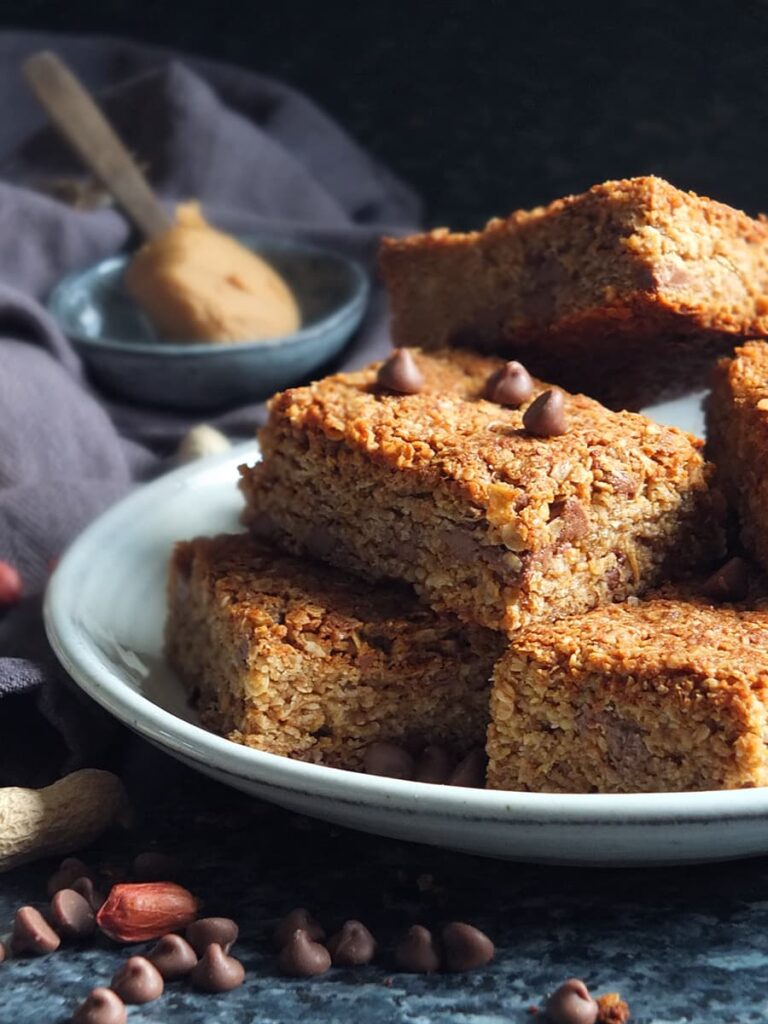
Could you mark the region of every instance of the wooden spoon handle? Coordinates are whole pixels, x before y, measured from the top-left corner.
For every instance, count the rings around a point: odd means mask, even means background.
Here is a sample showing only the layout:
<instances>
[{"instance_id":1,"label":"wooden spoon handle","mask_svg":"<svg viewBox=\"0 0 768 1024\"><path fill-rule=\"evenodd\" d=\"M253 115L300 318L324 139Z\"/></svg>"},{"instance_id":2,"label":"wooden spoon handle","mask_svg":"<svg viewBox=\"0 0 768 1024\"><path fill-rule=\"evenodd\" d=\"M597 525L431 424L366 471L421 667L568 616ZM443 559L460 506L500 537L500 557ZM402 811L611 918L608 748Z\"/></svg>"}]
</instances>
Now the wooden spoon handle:
<instances>
[{"instance_id":1,"label":"wooden spoon handle","mask_svg":"<svg viewBox=\"0 0 768 1024\"><path fill-rule=\"evenodd\" d=\"M151 239L170 227L169 219L136 163L91 97L67 66L53 53L44 50L24 60L22 71L27 82L59 131L85 164L100 180L143 235Z\"/></svg>"}]
</instances>

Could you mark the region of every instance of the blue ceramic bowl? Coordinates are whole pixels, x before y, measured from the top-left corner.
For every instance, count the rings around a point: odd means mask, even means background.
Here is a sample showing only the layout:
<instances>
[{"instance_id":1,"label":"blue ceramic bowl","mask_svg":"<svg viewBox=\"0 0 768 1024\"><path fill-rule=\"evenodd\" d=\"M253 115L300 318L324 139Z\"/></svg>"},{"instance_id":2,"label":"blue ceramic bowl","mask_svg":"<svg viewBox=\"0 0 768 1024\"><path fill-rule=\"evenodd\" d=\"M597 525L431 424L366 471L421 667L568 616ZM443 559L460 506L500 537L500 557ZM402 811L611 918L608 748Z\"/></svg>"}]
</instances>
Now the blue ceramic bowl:
<instances>
[{"instance_id":1,"label":"blue ceramic bowl","mask_svg":"<svg viewBox=\"0 0 768 1024\"><path fill-rule=\"evenodd\" d=\"M369 279L358 263L333 252L299 242L248 235L239 240L268 261L285 279L299 303L303 326L296 332L274 340L225 344L171 343L160 340L148 320L122 287L122 274L129 257L112 257L87 270L66 276L54 289L48 303L49 310L79 352L94 380L107 391L144 405L187 410L215 410L261 400L281 389L303 381L337 354L358 327L368 302Z\"/></svg>"}]
</instances>

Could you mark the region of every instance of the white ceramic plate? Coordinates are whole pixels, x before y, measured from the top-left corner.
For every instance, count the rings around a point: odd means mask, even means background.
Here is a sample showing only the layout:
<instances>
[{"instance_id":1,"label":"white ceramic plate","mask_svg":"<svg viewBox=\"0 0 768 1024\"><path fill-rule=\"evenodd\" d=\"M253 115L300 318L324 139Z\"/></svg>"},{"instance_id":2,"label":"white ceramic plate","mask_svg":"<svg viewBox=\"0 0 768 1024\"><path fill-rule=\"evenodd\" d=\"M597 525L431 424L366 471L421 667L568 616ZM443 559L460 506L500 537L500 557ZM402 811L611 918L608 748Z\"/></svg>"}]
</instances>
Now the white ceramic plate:
<instances>
[{"instance_id":1,"label":"white ceramic plate","mask_svg":"<svg viewBox=\"0 0 768 1024\"><path fill-rule=\"evenodd\" d=\"M69 549L51 579L44 613L50 641L63 665L83 690L129 727L189 765L232 786L297 811L367 831L502 858L578 864L662 863L740 857L768 852L768 788L728 792L618 796L529 794L461 789L377 778L298 762L238 746L199 727L179 683L163 662L162 637L165 614L164 585L169 552L175 539L237 530L241 501L236 485L238 464L259 457L254 443L175 471L136 491L90 526ZM659 420L701 431L699 400L689 399L652 410Z\"/></svg>"}]
</instances>

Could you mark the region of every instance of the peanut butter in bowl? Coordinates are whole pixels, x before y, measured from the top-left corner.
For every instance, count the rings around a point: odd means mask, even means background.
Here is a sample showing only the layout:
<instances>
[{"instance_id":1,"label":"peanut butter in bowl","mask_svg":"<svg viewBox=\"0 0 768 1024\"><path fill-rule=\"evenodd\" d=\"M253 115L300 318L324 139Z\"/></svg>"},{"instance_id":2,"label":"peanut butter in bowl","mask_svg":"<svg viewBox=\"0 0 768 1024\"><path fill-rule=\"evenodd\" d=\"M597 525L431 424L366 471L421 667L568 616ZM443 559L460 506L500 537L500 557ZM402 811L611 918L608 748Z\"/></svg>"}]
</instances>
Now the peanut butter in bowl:
<instances>
[{"instance_id":1,"label":"peanut butter in bowl","mask_svg":"<svg viewBox=\"0 0 768 1024\"><path fill-rule=\"evenodd\" d=\"M212 227L205 219L196 201L177 206L175 223L166 231L146 243L129 262L124 275L124 286L152 323L161 340L228 344L272 339L292 334L301 326L301 315L294 295L284 280L267 262L229 235Z\"/></svg>"}]
</instances>

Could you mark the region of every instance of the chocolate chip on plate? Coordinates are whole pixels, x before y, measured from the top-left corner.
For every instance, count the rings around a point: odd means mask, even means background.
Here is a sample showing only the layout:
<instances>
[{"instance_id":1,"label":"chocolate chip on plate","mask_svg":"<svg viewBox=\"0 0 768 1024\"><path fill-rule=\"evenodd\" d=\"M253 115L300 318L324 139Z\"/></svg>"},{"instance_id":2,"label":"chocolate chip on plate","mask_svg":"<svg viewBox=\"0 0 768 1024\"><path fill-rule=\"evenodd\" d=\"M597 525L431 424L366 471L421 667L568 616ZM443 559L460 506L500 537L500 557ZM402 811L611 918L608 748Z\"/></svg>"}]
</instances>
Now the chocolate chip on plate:
<instances>
[{"instance_id":1,"label":"chocolate chip on plate","mask_svg":"<svg viewBox=\"0 0 768 1024\"><path fill-rule=\"evenodd\" d=\"M598 1017L598 1004L591 996L584 982L579 979L571 978L558 987L548 998L545 1004L544 1013L549 1024L595 1024Z\"/></svg>"},{"instance_id":2,"label":"chocolate chip on plate","mask_svg":"<svg viewBox=\"0 0 768 1024\"><path fill-rule=\"evenodd\" d=\"M0 963L4 962L6 958L7 954L6 947L4 943L0 940Z\"/></svg>"},{"instance_id":3,"label":"chocolate chip on plate","mask_svg":"<svg viewBox=\"0 0 768 1024\"><path fill-rule=\"evenodd\" d=\"M84 938L93 934L96 929L96 923L94 910L88 901L83 895L72 889L60 889L52 898L50 907L52 922L59 935L69 938Z\"/></svg>"},{"instance_id":4,"label":"chocolate chip on plate","mask_svg":"<svg viewBox=\"0 0 768 1024\"><path fill-rule=\"evenodd\" d=\"M369 774L398 779L412 779L415 771L415 762L411 754L403 748L391 743L376 740L365 749L363 760L363 771Z\"/></svg>"},{"instance_id":5,"label":"chocolate chip on plate","mask_svg":"<svg viewBox=\"0 0 768 1024\"><path fill-rule=\"evenodd\" d=\"M417 394L423 389L424 383L423 375L409 350L404 348L396 348L391 355L379 368L377 375L377 384L381 387L397 393L409 395Z\"/></svg>"},{"instance_id":6,"label":"chocolate chip on plate","mask_svg":"<svg viewBox=\"0 0 768 1024\"><path fill-rule=\"evenodd\" d=\"M446 969L455 972L469 971L486 965L492 960L495 954L494 944L487 935L472 925L461 922L452 922L445 926L441 933Z\"/></svg>"},{"instance_id":7,"label":"chocolate chip on plate","mask_svg":"<svg viewBox=\"0 0 768 1024\"><path fill-rule=\"evenodd\" d=\"M435 745L428 745L421 753L416 762L413 777L414 781L436 784L446 784L454 767L454 761L448 752L442 747Z\"/></svg>"},{"instance_id":8,"label":"chocolate chip on plate","mask_svg":"<svg viewBox=\"0 0 768 1024\"><path fill-rule=\"evenodd\" d=\"M134 956L129 958L115 974L112 979L111 988L125 1003L141 1005L154 1000L162 995L164 987L163 978L157 967L146 958L141 956Z\"/></svg>"},{"instance_id":9,"label":"chocolate chip on plate","mask_svg":"<svg viewBox=\"0 0 768 1024\"><path fill-rule=\"evenodd\" d=\"M409 928L406 934L396 947L394 953L395 962L402 971L413 973L431 973L439 970L441 963L441 956L433 935L428 929L420 925L414 925Z\"/></svg>"},{"instance_id":10,"label":"chocolate chip on plate","mask_svg":"<svg viewBox=\"0 0 768 1024\"><path fill-rule=\"evenodd\" d=\"M72 1024L126 1024L127 1018L126 1006L116 993L107 988L101 987L92 990L84 1002L76 1009L71 1018Z\"/></svg>"},{"instance_id":11,"label":"chocolate chip on plate","mask_svg":"<svg viewBox=\"0 0 768 1024\"><path fill-rule=\"evenodd\" d=\"M133 861L131 875L138 881L154 882L165 881L174 881L179 875L179 863L177 859L170 855L157 851L147 851L137 855Z\"/></svg>"},{"instance_id":12,"label":"chocolate chip on plate","mask_svg":"<svg viewBox=\"0 0 768 1024\"><path fill-rule=\"evenodd\" d=\"M339 932L332 936L326 944L334 966L343 966L348 967L365 965L371 962L375 956L377 943L367 927L358 920L348 920L343 925Z\"/></svg>"},{"instance_id":13,"label":"chocolate chip on plate","mask_svg":"<svg viewBox=\"0 0 768 1024\"><path fill-rule=\"evenodd\" d=\"M174 934L169 934L160 938L156 944L147 955L147 959L155 966L165 981L176 980L188 974L198 962L198 958L192 946L181 936Z\"/></svg>"},{"instance_id":14,"label":"chocolate chip on plate","mask_svg":"<svg viewBox=\"0 0 768 1024\"><path fill-rule=\"evenodd\" d=\"M15 955L27 953L37 955L48 953L57 950L62 940L35 907L24 906L17 910L14 921L10 944L11 950Z\"/></svg>"},{"instance_id":15,"label":"chocolate chip on plate","mask_svg":"<svg viewBox=\"0 0 768 1024\"><path fill-rule=\"evenodd\" d=\"M531 434L543 437L556 436L566 433L568 428L563 393L557 389L550 389L539 395L526 410L523 416L523 427Z\"/></svg>"},{"instance_id":16,"label":"chocolate chip on plate","mask_svg":"<svg viewBox=\"0 0 768 1024\"><path fill-rule=\"evenodd\" d=\"M487 759L485 751L481 748L475 748L468 753L458 764L448 778L447 785L470 788L484 788Z\"/></svg>"},{"instance_id":17,"label":"chocolate chip on plate","mask_svg":"<svg viewBox=\"0 0 768 1024\"><path fill-rule=\"evenodd\" d=\"M103 903L105 898L102 892L98 891L89 877L85 876L75 879L71 885L71 890L80 894L88 903L94 911L97 911Z\"/></svg>"},{"instance_id":18,"label":"chocolate chip on plate","mask_svg":"<svg viewBox=\"0 0 768 1024\"><path fill-rule=\"evenodd\" d=\"M491 374L486 384L485 395L488 400L500 405L516 408L528 401L533 392L533 382L528 372L522 364L516 361L508 361L503 367Z\"/></svg>"},{"instance_id":19,"label":"chocolate chip on plate","mask_svg":"<svg viewBox=\"0 0 768 1024\"><path fill-rule=\"evenodd\" d=\"M49 878L47 884L48 897L52 897L59 889L70 888L77 879L84 877L92 878L92 872L84 862L77 858L67 858L62 861L57 869Z\"/></svg>"},{"instance_id":20,"label":"chocolate chip on plate","mask_svg":"<svg viewBox=\"0 0 768 1024\"><path fill-rule=\"evenodd\" d=\"M326 947L317 942L313 941L305 930L298 928L292 934L279 953L277 961L278 967L282 974L292 977L302 978L313 977L324 973L331 967L331 956Z\"/></svg>"},{"instance_id":21,"label":"chocolate chip on plate","mask_svg":"<svg viewBox=\"0 0 768 1024\"><path fill-rule=\"evenodd\" d=\"M245 971L241 962L235 958L225 953L221 946L216 943L211 943L206 949L202 957L189 974L189 980L196 989L207 992L216 993L228 991L237 987L243 983L245 975Z\"/></svg>"},{"instance_id":22,"label":"chocolate chip on plate","mask_svg":"<svg viewBox=\"0 0 768 1024\"><path fill-rule=\"evenodd\" d=\"M200 918L188 926L185 932L186 939L198 955L202 956L208 946L213 943L220 945L225 953L229 953L239 934L239 928L234 920L222 917Z\"/></svg>"},{"instance_id":23,"label":"chocolate chip on plate","mask_svg":"<svg viewBox=\"0 0 768 1024\"><path fill-rule=\"evenodd\" d=\"M276 946L279 950L288 942L296 929L300 929L306 932L310 939L321 942L326 938L326 933L323 927L311 914L306 908L299 907L293 909L281 919L274 931L273 938Z\"/></svg>"},{"instance_id":24,"label":"chocolate chip on plate","mask_svg":"<svg viewBox=\"0 0 768 1024\"><path fill-rule=\"evenodd\" d=\"M737 556L728 560L705 581L701 588L702 595L715 601L722 602L743 600L747 596L749 580L749 565L746 560Z\"/></svg>"}]
</instances>

